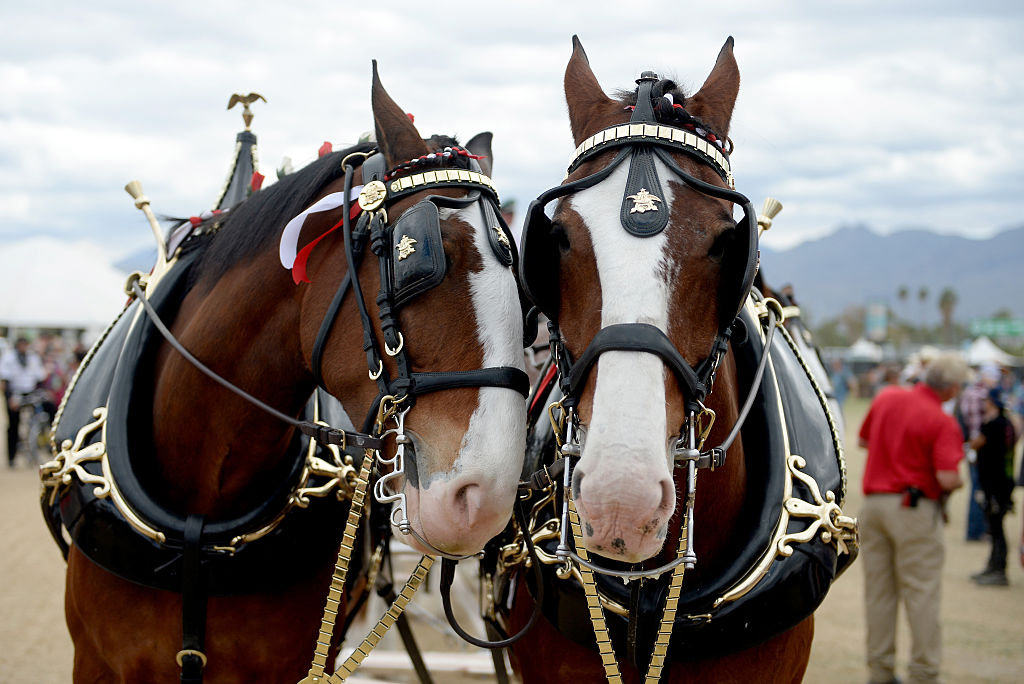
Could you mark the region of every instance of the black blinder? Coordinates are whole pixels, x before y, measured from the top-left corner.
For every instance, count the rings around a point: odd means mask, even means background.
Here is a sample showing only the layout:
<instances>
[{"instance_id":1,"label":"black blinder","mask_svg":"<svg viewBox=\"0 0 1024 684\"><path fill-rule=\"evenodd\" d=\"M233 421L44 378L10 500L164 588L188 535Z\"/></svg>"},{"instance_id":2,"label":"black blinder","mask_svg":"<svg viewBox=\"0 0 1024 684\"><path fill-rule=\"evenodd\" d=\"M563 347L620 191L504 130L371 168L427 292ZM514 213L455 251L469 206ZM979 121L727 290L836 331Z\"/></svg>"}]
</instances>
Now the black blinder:
<instances>
[{"instance_id":1,"label":"black blinder","mask_svg":"<svg viewBox=\"0 0 1024 684\"><path fill-rule=\"evenodd\" d=\"M720 329L724 330L739 314L752 287L759 265L756 213L752 203L746 198L738 193L733 193L737 196L733 200L743 210L743 217L736 222L736 239L727 249L723 257L719 289L719 319Z\"/></svg>"},{"instance_id":2,"label":"black blinder","mask_svg":"<svg viewBox=\"0 0 1024 684\"><path fill-rule=\"evenodd\" d=\"M394 295L394 306L400 306L414 297L438 285L446 276L446 263L438 208L432 201L421 201L405 212L391 228L392 291Z\"/></svg>"},{"instance_id":3,"label":"black blinder","mask_svg":"<svg viewBox=\"0 0 1024 684\"><path fill-rule=\"evenodd\" d=\"M557 321L559 302L559 256L558 247L551 235L552 223L545 211L546 202L542 197L530 203L528 208L521 239L520 276L523 291L544 315L553 321Z\"/></svg>"}]
</instances>

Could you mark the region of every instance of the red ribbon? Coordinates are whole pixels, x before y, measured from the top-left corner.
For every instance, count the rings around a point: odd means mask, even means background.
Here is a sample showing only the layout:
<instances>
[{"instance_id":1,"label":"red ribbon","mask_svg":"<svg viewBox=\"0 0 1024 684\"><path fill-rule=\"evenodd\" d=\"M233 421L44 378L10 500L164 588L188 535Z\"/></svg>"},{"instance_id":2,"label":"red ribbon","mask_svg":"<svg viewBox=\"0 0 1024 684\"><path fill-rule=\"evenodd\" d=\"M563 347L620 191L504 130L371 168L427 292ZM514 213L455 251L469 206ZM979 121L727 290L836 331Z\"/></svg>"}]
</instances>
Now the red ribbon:
<instances>
[{"instance_id":1,"label":"red ribbon","mask_svg":"<svg viewBox=\"0 0 1024 684\"><path fill-rule=\"evenodd\" d=\"M292 267L292 275L293 281L296 285L302 282L308 283L311 282L308 277L306 269L307 262L313 249L318 243L336 230L344 225L344 219L338 221L335 225L312 241L300 250L296 256L295 261ZM349 219L354 221L361 211L360 205L356 203L351 207Z\"/></svg>"}]
</instances>

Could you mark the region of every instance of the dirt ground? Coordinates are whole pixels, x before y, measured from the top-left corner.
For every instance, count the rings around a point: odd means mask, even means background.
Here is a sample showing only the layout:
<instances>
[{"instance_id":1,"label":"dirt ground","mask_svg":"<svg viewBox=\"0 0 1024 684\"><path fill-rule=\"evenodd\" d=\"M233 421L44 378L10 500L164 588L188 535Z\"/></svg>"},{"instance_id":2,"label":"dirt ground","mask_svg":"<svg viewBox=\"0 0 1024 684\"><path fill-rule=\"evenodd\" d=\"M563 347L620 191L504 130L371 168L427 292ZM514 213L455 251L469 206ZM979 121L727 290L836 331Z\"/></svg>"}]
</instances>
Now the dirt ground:
<instances>
[{"instance_id":1,"label":"dirt ground","mask_svg":"<svg viewBox=\"0 0 1024 684\"><path fill-rule=\"evenodd\" d=\"M67 682L71 679L73 652L63 619L64 563L45 526L38 508L38 481L34 470L23 465L0 473L0 684L41 684ZM1024 573L1016 557L1022 530L1021 490L1016 491L1017 511L1005 524L1010 547L1009 588L977 587L967 577L984 566L989 544L964 542L966 492L960 489L950 501L951 520L946 532L947 549L942 606L945 680L948 684L1015 683L1024 679ZM811 683L850 684L867 680L863 659L864 621L862 605L863 579L859 564L855 563L835 584L816 615L816 635L805 682ZM488 657L440 632L434 614L437 593L420 595L413 603L412 612L417 636L437 667L436 682L489 682ZM859 488L864 456L852 437L868 403L851 399L846 408L848 470L851 488L844 511L856 516L861 502ZM360 682L415 681L410 675L396 670L405 661L389 636L358 673ZM905 621L900 624L897 670L905 678L909 636ZM469 608L476 599L467 591L463 603ZM363 635L353 628L349 640L356 643ZM460 674L442 668L462 668Z\"/></svg>"}]
</instances>

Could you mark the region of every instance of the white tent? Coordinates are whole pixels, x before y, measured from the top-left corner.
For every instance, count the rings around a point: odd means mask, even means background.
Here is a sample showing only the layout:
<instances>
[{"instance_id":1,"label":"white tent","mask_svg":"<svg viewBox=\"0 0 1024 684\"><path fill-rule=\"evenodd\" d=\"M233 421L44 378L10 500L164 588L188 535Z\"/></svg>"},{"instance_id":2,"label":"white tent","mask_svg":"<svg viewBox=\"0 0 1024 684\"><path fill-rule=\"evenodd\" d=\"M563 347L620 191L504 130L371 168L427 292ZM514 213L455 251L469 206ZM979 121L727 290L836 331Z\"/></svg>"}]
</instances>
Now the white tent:
<instances>
[{"instance_id":1,"label":"white tent","mask_svg":"<svg viewBox=\"0 0 1024 684\"><path fill-rule=\"evenodd\" d=\"M860 338L853 343L849 348L846 356L847 360L854 361L866 361L881 362L883 355L883 350L879 345L864 338Z\"/></svg>"},{"instance_id":2,"label":"white tent","mask_svg":"<svg viewBox=\"0 0 1024 684\"><path fill-rule=\"evenodd\" d=\"M986 336L980 336L971 343L966 352L966 360L970 366L982 366L990 364L997 364L1003 366L1012 366L1021 365L1021 360L1009 354L1000 348Z\"/></svg>"},{"instance_id":3,"label":"white tent","mask_svg":"<svg viewBox=\"0 0 1024 684\"><path fill-rule=\"evenodd\" d=\"M69 242L47 237L35 237L0 244L0 326L25 328L102 329L118 314L127 299L124 288L128 275L110 265L110 254L94 243L86 241Z\"/></svg>"}]
</instances>

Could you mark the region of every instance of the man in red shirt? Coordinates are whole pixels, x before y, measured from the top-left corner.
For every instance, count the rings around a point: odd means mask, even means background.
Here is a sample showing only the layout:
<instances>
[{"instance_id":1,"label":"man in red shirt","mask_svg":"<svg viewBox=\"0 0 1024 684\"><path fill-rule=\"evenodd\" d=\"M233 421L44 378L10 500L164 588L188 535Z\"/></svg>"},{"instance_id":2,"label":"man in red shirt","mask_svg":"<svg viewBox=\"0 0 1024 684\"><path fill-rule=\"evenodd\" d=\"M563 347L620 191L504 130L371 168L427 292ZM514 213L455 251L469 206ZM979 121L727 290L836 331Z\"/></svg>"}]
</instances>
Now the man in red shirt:
<instances>
[{"instance_id":1,"label":"man in red shirt","mask_svg":"<svg viewBox=\"0 0 1024 684\"><path fill-rule=\"evenodd\" d=\"M941 658L941 627L939 617L943 555L942 505L947 494L963 485L957 467L963 456L963 435L955 419L943 410L942 404L956 397L968 375L967 365L958 355L945 354L931 361L923 381L911 388L889 386L876 396L860 429L860 445L868 451L863 481L864 507L859 517L861 561L864 570L867 629L867 661L872 683L895 682L895 642L898 605L902 598L908 618L912 640L909 674L911 683L938 681Z\"/></svg>"}]
</instances>

